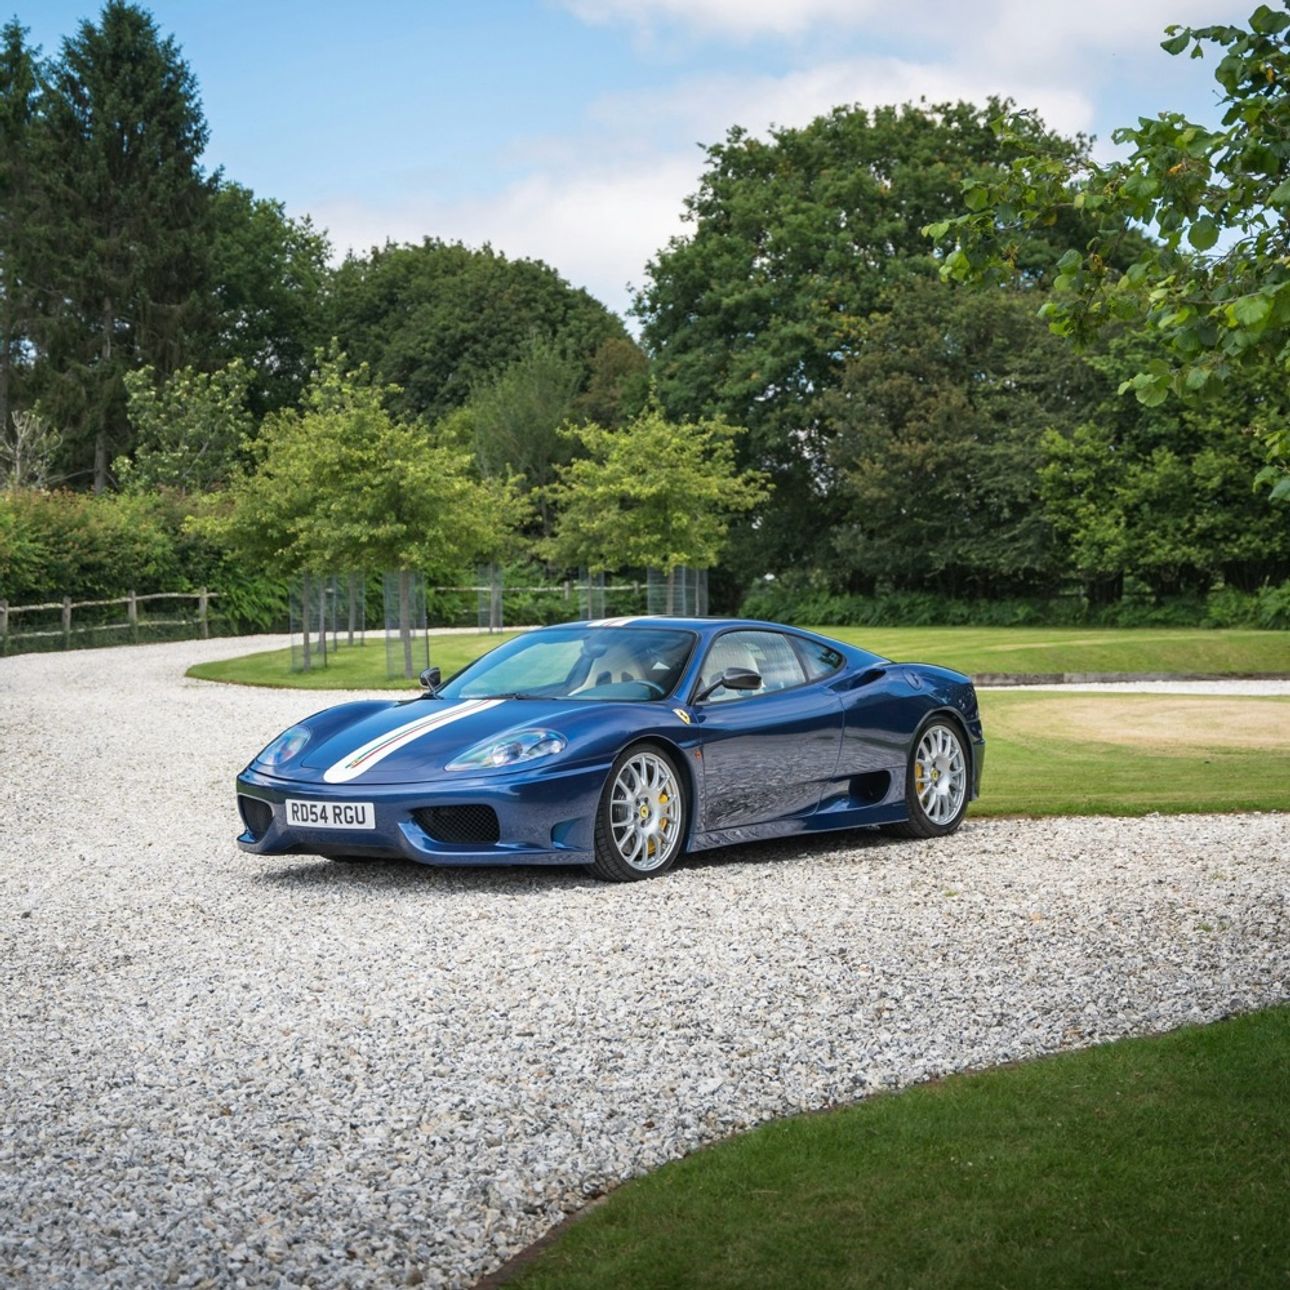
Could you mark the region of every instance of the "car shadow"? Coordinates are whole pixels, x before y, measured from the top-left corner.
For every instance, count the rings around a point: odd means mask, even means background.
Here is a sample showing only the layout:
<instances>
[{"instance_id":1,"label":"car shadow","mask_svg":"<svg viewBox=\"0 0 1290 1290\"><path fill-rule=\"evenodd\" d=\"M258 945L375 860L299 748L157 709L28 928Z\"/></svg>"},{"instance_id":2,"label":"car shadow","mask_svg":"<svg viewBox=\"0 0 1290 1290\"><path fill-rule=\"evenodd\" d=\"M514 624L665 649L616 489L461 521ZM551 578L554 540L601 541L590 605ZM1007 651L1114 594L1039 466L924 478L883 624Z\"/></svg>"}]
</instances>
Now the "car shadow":
<instances>
[{"instance_id":1,"label":"car shadow","mask_svg":"<svg viewBox=\"0 0 1290 1290\"><path fill-rule=\"evenodd\" d=\"M251 882L272 889L339 889L349 887L365 889L423 891L436 889L514 895L529 891L606 886L584 866L427 866L410 860L360 859L337 861L308 856L264 858L266 867L253 871ZM739 844L686 856L674 872L713 870L738 865L770 866L780 861L827 860L861 850L877 852L901 842L871 828Z\"/></svg>"}]
</instances>

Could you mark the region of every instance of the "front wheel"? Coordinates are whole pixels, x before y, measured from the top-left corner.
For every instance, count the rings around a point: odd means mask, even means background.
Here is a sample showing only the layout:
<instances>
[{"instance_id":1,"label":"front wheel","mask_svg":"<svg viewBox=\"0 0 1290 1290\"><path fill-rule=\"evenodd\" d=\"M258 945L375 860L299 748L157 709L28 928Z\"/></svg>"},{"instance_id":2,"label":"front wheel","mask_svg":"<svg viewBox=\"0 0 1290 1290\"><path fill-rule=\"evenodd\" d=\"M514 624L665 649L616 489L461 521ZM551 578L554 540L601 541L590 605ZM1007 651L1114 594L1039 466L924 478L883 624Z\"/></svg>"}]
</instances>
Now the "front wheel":
<instances>
[{"instance_id":1,"label":"front wheel","mask_svg":"<svg viewBox=\"0 0 1290 1290\"><path fill-rule=\"evenodd\" d=\"M903 837L928 838L946 835L956 830L962 822L968 803L969 766L968 753L961 733L957 726L948 720L934 719L920 731L910 755L906 778L906 802L908 817L906 821L885 826L885 831Z\"/></svg>"},{"instance_id":2,"label":"front wheel","mask_svg":"<svg viewBox=\"0 0 1290 1290\"><path fill-rule=\"evenodd\" d=\"M591 867L598 878L611 881L632 881L657 876L669 870L683 852L687 805L673 760L656 745L637 745L621 753L611 768L599 803L595 833L595 858Z\"/></svg>"}]
</instances>

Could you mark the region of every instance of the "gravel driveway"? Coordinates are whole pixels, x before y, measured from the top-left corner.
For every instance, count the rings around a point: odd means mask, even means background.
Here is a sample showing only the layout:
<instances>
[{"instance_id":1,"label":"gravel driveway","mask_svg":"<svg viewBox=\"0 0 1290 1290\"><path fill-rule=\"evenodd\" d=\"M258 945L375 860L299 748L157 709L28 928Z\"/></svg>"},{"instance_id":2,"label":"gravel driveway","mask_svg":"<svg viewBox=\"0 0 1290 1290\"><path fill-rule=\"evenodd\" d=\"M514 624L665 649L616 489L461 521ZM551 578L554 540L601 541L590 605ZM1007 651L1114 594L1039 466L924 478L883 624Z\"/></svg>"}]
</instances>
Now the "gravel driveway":
<instances>
[{"instance_id":1,"label":"gravel driveway","mask_svg":"<svg viewBox=\"0 0 1290 1290\"><path fill-rule=\"evenodd\" d=\"M236 851L232 775L267 738L330 696L220 686L183 679L188 663L255 647L243 639L0 660L0 963L0 1282L21 1285L466 1285L600 1189L753 1122L950 1071L1215 1017L1285 999L1290 978L1290 817L1277 815L971 823L947 842L897 844L866 835L709 853L655 883L605 887L573 871L434 871L402 863L334 864L305 858L253 859Z\"/></svg>"}]
</instances>

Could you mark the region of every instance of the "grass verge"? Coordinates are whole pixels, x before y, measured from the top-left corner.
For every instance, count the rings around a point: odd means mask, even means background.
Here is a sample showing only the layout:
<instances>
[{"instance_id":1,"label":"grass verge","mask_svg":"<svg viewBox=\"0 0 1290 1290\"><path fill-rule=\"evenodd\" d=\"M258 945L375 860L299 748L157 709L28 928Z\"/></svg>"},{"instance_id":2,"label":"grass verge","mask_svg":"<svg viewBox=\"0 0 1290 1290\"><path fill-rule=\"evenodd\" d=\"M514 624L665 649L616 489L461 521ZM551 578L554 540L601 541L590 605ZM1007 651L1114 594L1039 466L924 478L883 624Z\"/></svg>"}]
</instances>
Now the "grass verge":
<instances>
[{"instance_id":1,"label":"grass verge","mask_svg":"<svg viewBox=\"0 0 1290 1290\"><path fill-rule=\"evenodd\" d=\"M329 653L327 667L316 666L308 672L291 672L290 649L257 652L239 657L194 665L186 672L190 677L236 684L287 688L344 690L355 689L417 691L417 682L400 677L391 679L386 677L386 652L383 640L378 638L361 646L343 646ZM431 663L441 668L445 678L492 648L512 638L515 633L464 633L431 637Z\"/></svg>"},{"instance_id":2,"label":"grass verge","mask_svg":"<svg viewBox=\"0 0 1290 1290\"><path fill-rule=\"evenodd\" d=\"M1023 691L984 691L980 696L987 746L981 798L970 807L972 816L1025 815L1138 815L1154 812L1290 810L1290 776L1274 769L1287 763L1286 731L1290 729L1290 698L1177 697L1146 694L1081 694Z\"/></svg>"},{"instance_id":3,"label":"grass verge","mask_svg":"<svg viewBox=\"0 0 1290 1290\"><path fill-rule=\"evenodd\" d=\"M812 629L898 660L934 662L972 674L995 673L1027 674L1077 672L1201 673L1206 674L1290 673L1290 632L1243 630L992 628L824 628ZM384 645L378 640L361 647L343 647L331 655L328 667L305 673L291 673L289 650L276 650L193 666L188 675L206 679L246 684L319 689L408 689L407 680L386 678ZM511 635L478 634L431 636L431 660L446 676Z\"/></svg>"},{"instance_id":4,"label":"grass verge","mask_svg":"<svg viewBox=\"0 0 1290 1290\"><path fill-rule=\"evenodd\" d=\"M812 629L900 661L932 662L972 674L1016 674L1092 672L1199 674L1290 673L1290 632L1252 630L1032 628L821 628Z\"/></svg>"},{"instance_id":5,"label":"grass verge","mask_svg":"<svg viewBox=\"0 0 1290 1290\"><path fill-rule=\"evenodd\" d=\"M1290 1167L1290 1008L1278 1008L1208 1026L1114 1044L926 1085L833 1112L776 1122L673 1163L621 1188L539 1254L512 1283L527 1290L607 1286L660 1287L1158 1286L1284 1285L1290 1273L1290 1228L1284 1222Z\"/></svg>"},{"instance_id":6,"label":"grass verge","mask_svg":"<svg viewBox=\"0 0 1290 1290\"><path fill-rule=\"evenodd\" d=\"M1268 773L1271 764L1290 755L1284 732L1290 728L1290 699L988 691L980 694L988 743L982 797L971 809L975 816L1095 814L1136 815L1150 812L1290 810L1290 776ZM289 651L279 650L194 666L188 674L206 679L272 686L288 683L310 689L384 688L411 689L406 681L386 682L384 646L375 643L335 652L328 667L305 674L289 674ZM432 660L448 674L505 638L473 633L432 639ZM1276 633L1207 633L1200 637L1277 637ZM1229 643L1225 657L1249 660L1254 656ZM1022 629L996 629L980 635L986 642ZM947 629L935 635L964 635L960 629ZM1210 669L1218 656L1207 655Z\"/></svg>"}]
</instances>

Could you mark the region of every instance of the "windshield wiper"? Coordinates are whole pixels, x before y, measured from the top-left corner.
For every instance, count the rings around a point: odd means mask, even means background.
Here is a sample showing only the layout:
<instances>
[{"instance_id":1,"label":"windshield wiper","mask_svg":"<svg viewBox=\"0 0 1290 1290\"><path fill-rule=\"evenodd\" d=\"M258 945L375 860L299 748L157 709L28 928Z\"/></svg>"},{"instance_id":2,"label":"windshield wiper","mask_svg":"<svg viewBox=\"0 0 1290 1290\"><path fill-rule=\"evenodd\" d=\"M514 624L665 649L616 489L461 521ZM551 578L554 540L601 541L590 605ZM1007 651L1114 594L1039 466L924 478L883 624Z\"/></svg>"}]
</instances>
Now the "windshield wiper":
<instances>
[{"instance_id":1,"label":"windshield wiper","mask_svg":"<svg viewBox=\"0 0 1290 1290\"><path fill-rule=\"evenodd\" d=\"M504 693L476 697L493 700L539 700L549 698L550 696L520 692L504 692Z\"/></svg>"}]
</instances>

